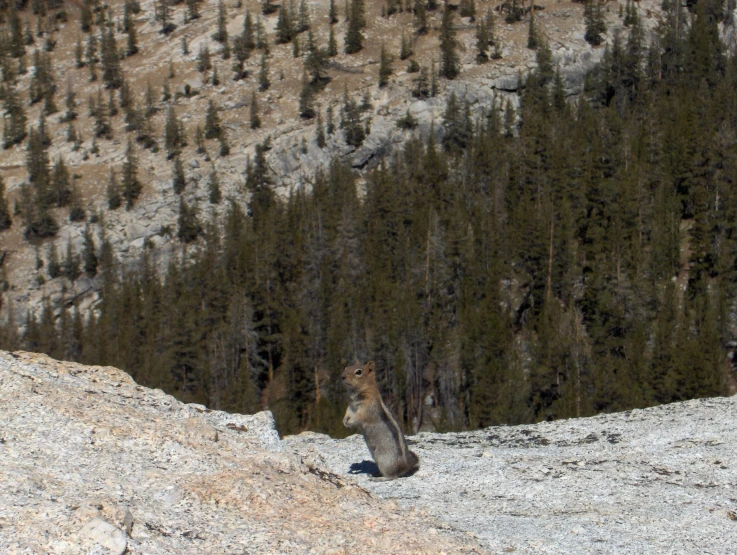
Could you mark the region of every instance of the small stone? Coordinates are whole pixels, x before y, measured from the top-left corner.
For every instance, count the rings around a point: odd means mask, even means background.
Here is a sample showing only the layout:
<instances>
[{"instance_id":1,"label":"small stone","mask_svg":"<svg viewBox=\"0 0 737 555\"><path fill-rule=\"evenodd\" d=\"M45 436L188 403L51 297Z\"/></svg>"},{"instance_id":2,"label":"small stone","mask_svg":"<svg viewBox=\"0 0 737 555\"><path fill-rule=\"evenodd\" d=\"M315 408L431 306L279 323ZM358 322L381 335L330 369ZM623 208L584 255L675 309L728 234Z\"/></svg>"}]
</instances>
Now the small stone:
<instances>
[{"instance_id":1,"label":"small stone","mask_svg":"<svg viewBox=\"0 0 737 555\"><path fill-rule=\"evenodd\" d=\"M86 523L80 531L81 535L91 539L96 543L106 548L114 555L121 555L126 551L127 541L122 530L100 518L94 518Z\"/></svg>"}]
</instances>

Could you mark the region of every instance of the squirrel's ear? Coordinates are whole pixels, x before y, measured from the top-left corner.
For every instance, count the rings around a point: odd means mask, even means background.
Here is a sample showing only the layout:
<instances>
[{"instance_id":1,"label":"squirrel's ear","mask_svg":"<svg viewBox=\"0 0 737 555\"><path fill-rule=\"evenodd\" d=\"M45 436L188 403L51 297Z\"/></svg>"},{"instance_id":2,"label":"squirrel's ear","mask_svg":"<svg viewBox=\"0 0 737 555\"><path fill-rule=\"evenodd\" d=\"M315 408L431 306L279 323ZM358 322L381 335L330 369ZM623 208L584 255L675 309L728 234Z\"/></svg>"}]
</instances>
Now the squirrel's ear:
<instances>
[{"instance_id":1,"label":"squirrel's ear","mask_svg":"<svg viewBox=\"0 0 737 555\"><path fill-rule=\"evenodd\" d=\"M374 363L375 362L371 361L366 364L366 368L369 373L373 372L375 367Z\"/></svg>"}]
</instances>

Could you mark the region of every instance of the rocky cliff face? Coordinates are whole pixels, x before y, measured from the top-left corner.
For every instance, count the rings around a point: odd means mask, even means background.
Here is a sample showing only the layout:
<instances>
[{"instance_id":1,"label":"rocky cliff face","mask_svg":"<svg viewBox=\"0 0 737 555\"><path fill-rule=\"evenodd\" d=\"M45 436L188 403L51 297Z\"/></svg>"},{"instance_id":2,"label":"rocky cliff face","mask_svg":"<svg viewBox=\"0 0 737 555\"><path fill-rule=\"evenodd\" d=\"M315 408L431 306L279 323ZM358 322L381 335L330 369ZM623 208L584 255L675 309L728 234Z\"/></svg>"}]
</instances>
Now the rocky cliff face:
<instances>
[{"instance_id":1,"label":"rocky cliff face","mask_svg":"<svg viewBox=\"0 0 737 555\"><path fill-rule=\"evenodd\" d=\"M360 436L337 440L311 432L279 440L269 412L249 416L229 414L179 402L160 391L138 386L121 370L58 362L41 355L0 352L0 552L5 553L444 553L518 552L523 553L734 553L737 542L737 478L733 453L737 452L737 397L700 400L591 418L452 434L419 434L409 439L423 466L414 477L384 483L370 482L367 474L375 468Z\"/></svg>"}]
</instances>

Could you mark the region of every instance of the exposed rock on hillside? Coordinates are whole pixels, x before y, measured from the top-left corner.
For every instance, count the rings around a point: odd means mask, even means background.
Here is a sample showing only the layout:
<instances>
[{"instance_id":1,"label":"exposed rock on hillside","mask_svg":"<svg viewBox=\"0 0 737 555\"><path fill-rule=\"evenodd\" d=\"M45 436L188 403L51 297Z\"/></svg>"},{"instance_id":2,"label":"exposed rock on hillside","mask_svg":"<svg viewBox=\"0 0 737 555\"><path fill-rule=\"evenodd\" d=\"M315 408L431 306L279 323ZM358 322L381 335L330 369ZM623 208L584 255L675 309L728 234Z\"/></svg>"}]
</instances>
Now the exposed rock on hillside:
<instances>
[{"instance_id":1,"label":"exposed rock on hillside","mask_svg":"<svg viewBox=\"0 0 737 555\"><path fill-rule=\"evenodd\" d=\"M63 109L47 118L47 131L52 142L47 153L52 163L61 157L73 175L88 216L102 215L99 224L89 226L99 249L103 231L117 261L125 267L138 263L145 249L153 249L162 268L180 246L176 234L179 197L172 189L172 165L162 141L169 102L180 119L188 141L180 156L186 161L184 199L208 219L212 213L222 217L229 203L208 204L208 175L213 168L218 173L223 196L245 206L249 195L244 186L247 161L254 156L255 148L269 137L272 145L267 155L268 172L277 190L285 196L291 187L308 186L316 171L323 169L335 158L358 168L368 168L411 136L427 137L432 126L441 135L443 114L450 92L470 104L473 117L482 117L496 100L508 99L516 104L520 81L536 64L534 51L527 48L527 21L511 25L498 16L495 33L503 48L502 59L476 64L475 23L465 16L456 19L462 73L456 81L440 80L438 97L418 101L411 96L417 74L407 72L407 62L398 60L401 32L413 33L413 15L408 11L389 18L380 17L383 2L367 3L366 47L356 55L343 54L344 17L335 26L340 51L326 70L332 81L315 99L322 113L333 106L338 124L344 89L358 100L365 94L372 104L365 116L371 118L370 133L359 149L348 146L340 130L328 136L324 149L316 141L316 120L302 120L297 112L304 60L294 57L292 44L275 44L276 12L262 18L269 43L269 89L258 93L263 125L253 131L249 124L250 94L258 90L260 53L254 52L244 65L250 78L233 80L232 60L222 60L220 44L213 40L218 11L218 2L202 2L198 19L184 24L185 4L171 7L176 29L170 34L159 33L160 25L154 17L155 1L141 0L141 13L135 17L140 53L121 59L121 67L140 107L150 84L155 103L152 119L159 152L135 146L140 180L145 190L132 210L107 210L106 188L111 167L120 175L127 142L136 134L126 132L123 111L111 119L113 138L96 140L93 150L93 120L86 105L98 92L100 81L88 81L90 69L75 67L76 40L88 40L80 30L78 9L70 9L70 19L52 35L57 44L51 55L58 84L57 103L61 108L67 79L74 87L78 117L73 123L84 139L78 151L66 140L67 128ZM22 327L29 309L38 315L46 298L56 313L73 303L84 314L99 301L98 283L80 290L81 285L47 275L51 243L63 255L70 243L74 253L81 253L86 222L68 222L67 209L55 210L60 232L37 249L22 238L22 218L16 217L14 226L4 234L0 253L7 253L4 268L8 291L0 307L0 320L9 318L7 307L13 306L15 322ZM581 91L586 73L602 58L604 48L593 48L584 41L583 4L561 0L541 0L536 18L539 31L548 39L568 96ZM11 205L20 199L21 186L28 181L25 143L0 151L0 161ZM195 128L204 124L206 107L211 99L218 106L230 146L230 156L220 156L216 140L209 140L208 155L196 150ZM430 33L413 38L414 60L428 70L438 57L437 29L442 15L439 9L429 15ZM328 0L307 1L317 44L324 48L328 33ZM247 8L254 17L262 11L259 1L247 0L235 6L227 3L231 39L241 32ZM383 41L394 59L392 76L386 89L377 88L379 48ZM207 45L221 74L217 85L197 71L198 52ZM661 19L660 1L640 0L643 28L653 29ZM625 29L614 4L607 11L608 42ZM395 123L409 111L417 121L416 130L399 130ZM31 71L17 77L17 89L24 98L31 84ZM41 105L26 106L29 125L37 125ZM476 1L478 15L498 6L498 2ZM124 1L109 0L114 18L121 18ZM174 97L169 101L160 100L165 81ZM124 46L127 36L116 28L117 46ZM181 96L187 84L196 94ZM186 54L180 44L185 38L189 45ZM34 47L28 46L28 65Z\"/></svg>"},{"instance_id":2,"label":"exposed rock on hillside","mask_svg":"<svg viewBox=\"0 0 737 555\"><path fill-rule=\"evenodd\" d=\"M233 415L179 402L162 392L138 386L121 370L58 362L41 355L0 352L0 543L0 553L224 553L479 553L483 552L578 553L734 553L737 542L737 482L734 455L737 445L737 397L700 400L591 418L452 434L418 434L409 440L423 464L414 477L383 483L370 482L366 473L375 468L359 435L338 441L312 432L279 440L270 414Z\"/></svg>"},{"instance_id":3,"label":"exposed rock on hillside","mask_svg":"<svg viewBox=\"0 0 737 555\"><path fill-rule=\"evenodd\" d=\"M121 370L58 362L41 355L0 352L0 553L27 553L147 553L438 553L480 552L473 537L451 530L419 511L401 509L393 502L381 501L350 479L340 478L283 449L269 412L246 416L206 410L203 406L182 404L161 391L138 386Z\"/></svg>"}]
</instances>

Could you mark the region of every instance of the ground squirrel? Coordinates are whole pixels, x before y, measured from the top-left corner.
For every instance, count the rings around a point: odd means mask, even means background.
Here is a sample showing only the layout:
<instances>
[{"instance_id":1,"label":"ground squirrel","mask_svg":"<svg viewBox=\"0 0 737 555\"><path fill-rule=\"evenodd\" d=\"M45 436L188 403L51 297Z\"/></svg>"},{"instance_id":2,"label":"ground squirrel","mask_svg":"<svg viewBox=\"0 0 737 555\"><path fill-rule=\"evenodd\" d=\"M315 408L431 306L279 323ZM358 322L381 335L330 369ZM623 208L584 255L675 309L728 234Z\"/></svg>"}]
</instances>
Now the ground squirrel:
<instances>
[{"instance_id":1,"label":"ground squirrel","mask_svg":"<svg viewBox=\"0 0 737 555\"><path fill-rule=\"evenodd\" d=\"M401 429L389 410L383 402L376 382L373 362L369 362L363 366L357 365L346 367L342 374L343 381L352 394L343 422L347 428L356 428L362 433L371 454L381 474L380 480L389 480L414 474L419 468L419 457L408 449Z\"/></svg>"}]
</instances>

